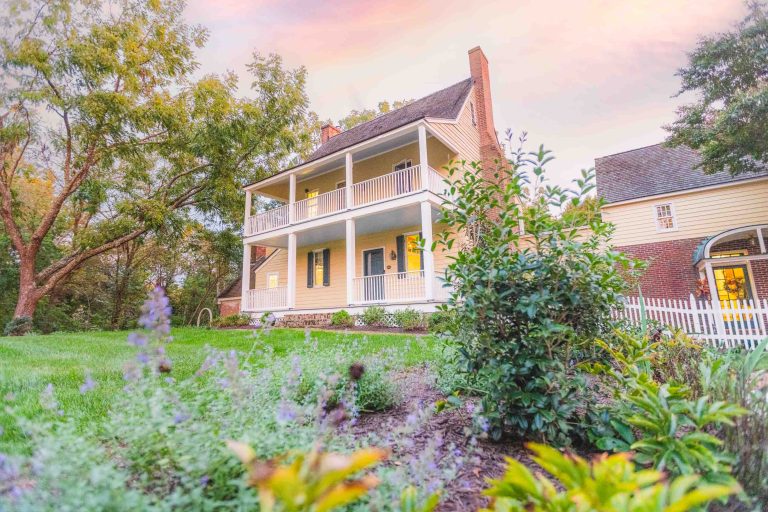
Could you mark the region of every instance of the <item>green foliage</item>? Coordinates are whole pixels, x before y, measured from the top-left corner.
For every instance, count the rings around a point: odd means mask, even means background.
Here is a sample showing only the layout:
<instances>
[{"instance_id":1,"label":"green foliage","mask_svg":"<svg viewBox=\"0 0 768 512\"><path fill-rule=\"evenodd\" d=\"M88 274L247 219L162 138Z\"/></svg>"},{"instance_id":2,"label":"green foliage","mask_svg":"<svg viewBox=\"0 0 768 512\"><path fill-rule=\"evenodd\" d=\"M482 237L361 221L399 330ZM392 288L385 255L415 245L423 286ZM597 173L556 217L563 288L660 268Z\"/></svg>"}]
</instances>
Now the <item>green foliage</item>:
<instances>
[{"instance_id":1,"label":"green foliage","mask_svg":"<svg viewBox=\"0 0 768 512\"><path fill-rule=\"evenodd\" d=\"M455 313L450 310L443 310L441 311L436 311L428 316L428 325L429 331L435 334L449 334L453 330L456 318Z\"/></svg>"},{"instance_id":2,"label":"green foliage","mask_svg":"<svg viewBox=\"0 0 768 512\"><path fill-rule=\"evenodd\" d=\"M728 352L717 357L704 359L700 364L703 393L711 395L714 399L736 404L747 410L748 414L733 419L733 424L724 426L720 435L723 440L723 449L736 457L733 473L746 492L762 510L768 509L768 385L766 385L768 372L768 339L764 339L752 352Z\"/></svg>"},{"instance_id":3,"label":"green foliage","mask_svg":"<svg viewBox=\"0 0 768 512\"><path fill-rule=\"evenodd\" d=\"M562 219L551 215L550 210L568 204L577 205L593 188L593 171L584 171L574 193L546 184L544 167L553 158L543 147L532 154L524 151L520 146L509 162L499 168L491 180L478 166L451 168L455 205L443 210L441 222L449 227L438 235L438 244L449 249L463 238L469 239L447 267L446 278L453 291L449 306L456 316L456 342L462 358L462 370L472 376L473 386L481 392L483 415L490 423L490 435L498 440L506 430L524 438L544 439L561 444L569 443L568 435L583 384L570 359L578 350L591 346L592 339L611 328L610 309L619 303L625 285L617 267L630 267L630 262L621 255L607 249L611 227L595 218L587 233L573 228ZM524 236L519 233L521 224L525 230Z\"/></svg>"},{"instance_id":4,"label":"green foliage","mask_svg":"<svg viewBox=\"0 0 768 512\"><path fill-rule=\"evenodd\" d=\"M768 70L768 60L765 56L765 42L768 37L768 11L763 1L749 1L749 14L731 31L702 38L695 49L690 53L688 65L677 73L682 79L680 94L693 92L697 102L679 108L677 120L667 128L671 133L668 143L689 146L699 151L702 157L700 166L705 173L728 172L735 174L763 171L768 160L768 141L763 135L768 129L768 86L764 78Z\"/></svg>"},{"instance_id":5,"label":"green foliage","mask_svg":"<svg viewBox=\"0 0 768 512\"><path fill-rule=\"evenodd\" d=\"M484 493L492 497L492 508L482 509L486 512L586 512L592 511L611 512L681 512L697 510L713 500L737 493L739 489L738 484L718 485L705 483L697 476L678 477L668 482L661 471L650 469L636 471L628 453L600 456L590 462L574 455L565 455L546 445L528 444L529 449L536 455L532 459L557 480L553 481L541 473L533 474L528 468L514 459L508 458L506 472L502 478L491 481L491 487Z\"/></svg>"},{"instance_id":6,"label":"green foliage","mask_svg":"<svg viewBox=\"0 0 768 512\"><path fill-rule=\"evenodd\" d=\"M213 326L218 327L241 327L251 325L252 319L249 314L232 314L226 316L215 318L212 323Z\"/></svg>"},{"instance_id":7,"label":"green foliage","mask_svg":"<svg viewBox=\"0 0 768 512\"><path fill-rule=\"evenodd\" d=\"M420 330L425 327L425 322L424 315L420 312L412 308L404 308L406 309L396 310L393 314L394 320L394 324L406 331Z\"/></svg>"},{"instance_id":8,"label":"green foliage","mask_svg":"<svg viewBox=\"0 0 768 512\"><path fill-rule=\"evenodd\" d=\"M355 324L355 319L348 311L344 310L339 311L335 312L331 315L331 325L335 326L346 327L353 327Z\"/></svg>"},{"instance_id":9,"label":"green foliage","mask_svg":"<svg viewBox=\"0 0 768 512\"><path fill-rule=\"evenodd\" d=\"M4 336L20 336L29 333L32 329L33 326L31 317L18 317L10 320L5 326L3 333Z\"/></svg>"},{"instance_id":10,"label":"green foliage","mask_svg":"<svg viewBox=\"0 0 768 512\"><path fill-rule=\"evenodd\" d=\"M364 325L369 326L374 326L379 327L385 325L386 315L386 311L383 307L377 306L370 306L364 310L360 318Z\"/></svg>"},{"instance_id":11,"label":"green foliage","mask_svg":"<svg viewBox=\"0 0 768 512\"><path fill-rule=\"evenodd\" d=\"M654 341L647 337L622 336L617 336L618 343L612 345L602 341L597 342L612 356L612 367L598 364L592 368L597 372L602 372L611 379L605 383L614 390L615 402L610 411L612 424L620 434L620 438L608 436L598 442L598 446L618 450L626 449L624 443L628 442L629 432L626 427L632 427L637 439L628 447L637 452L635 460L676 476L699 474L706 482L732 485L735 481L731 475L732 457L722 448L723 442L712 433L726 425L734 425L734 419L745 414L746 410L733 403L714 400L705 395L695 399L685 382L670 380L659 382L654 377L658 352L663 354L667 339Z\"/></svg>"}]
</instances>

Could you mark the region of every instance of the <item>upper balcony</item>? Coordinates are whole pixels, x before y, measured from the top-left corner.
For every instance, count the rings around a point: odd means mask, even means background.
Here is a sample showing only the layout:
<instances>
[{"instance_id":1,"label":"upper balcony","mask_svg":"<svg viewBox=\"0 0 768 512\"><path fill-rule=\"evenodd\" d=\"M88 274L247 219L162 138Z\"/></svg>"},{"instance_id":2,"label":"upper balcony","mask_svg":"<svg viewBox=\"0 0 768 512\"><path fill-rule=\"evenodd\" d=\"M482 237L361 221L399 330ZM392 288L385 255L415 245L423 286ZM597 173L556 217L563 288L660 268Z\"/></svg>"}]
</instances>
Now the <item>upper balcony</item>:
<instances>
[{"instance_id":1,"label":"upper balcony","mask_svg":"<svg viewBox=\"0 0 768 512\"><path fill-rule=\"evenodd\" d=\"M244 232L245 237L259 236L277 230L358 209L365 209L364 215L374 205L413 195L430 192L445 199L447 195L446 171L438 171L457 156L457 151L442 140L428 134L426 125L418 125L381 139L367 142L360 147L347 149L314 162L296 167L250 186L246 190L246 210ZM258 195L279 201L281 205L253 214L252 195ZM393 208L399 208L400 204L395 202ZM420 195L421 201L429 196ZM314 222L308 229L318 225Z\"/></svg>"}]
</instances>

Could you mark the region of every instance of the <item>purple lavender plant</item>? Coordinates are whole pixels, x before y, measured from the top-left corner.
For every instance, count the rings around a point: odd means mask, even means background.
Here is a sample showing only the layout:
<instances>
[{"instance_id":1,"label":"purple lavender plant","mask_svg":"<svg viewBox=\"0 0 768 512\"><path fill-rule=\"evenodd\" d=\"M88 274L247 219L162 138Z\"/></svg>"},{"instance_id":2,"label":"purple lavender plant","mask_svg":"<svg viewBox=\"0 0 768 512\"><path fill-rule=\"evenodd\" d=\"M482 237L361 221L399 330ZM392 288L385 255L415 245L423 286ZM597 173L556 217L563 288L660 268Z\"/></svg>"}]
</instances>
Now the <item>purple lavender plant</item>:
<instances>
[{"instance_id":1,"label":"purple lavender plant","mask_svg":"<svg viewBox=\"0 0 768 512\"><path fill-rule=\"evenodd\" d=\"M165 347L173 339L170 335L171 321L170 323L171 308L163 287L157 286L149 294L141 309L142 313L139 319L139 325L148 332L140 333L131 333L128 337L128 343L137 348L138 352L134 361L127 366L124 372L124 378L129 381L138 379L147 368L154 375L171 372L171 361L166 354Z\"/></svg>"}]
</instances>

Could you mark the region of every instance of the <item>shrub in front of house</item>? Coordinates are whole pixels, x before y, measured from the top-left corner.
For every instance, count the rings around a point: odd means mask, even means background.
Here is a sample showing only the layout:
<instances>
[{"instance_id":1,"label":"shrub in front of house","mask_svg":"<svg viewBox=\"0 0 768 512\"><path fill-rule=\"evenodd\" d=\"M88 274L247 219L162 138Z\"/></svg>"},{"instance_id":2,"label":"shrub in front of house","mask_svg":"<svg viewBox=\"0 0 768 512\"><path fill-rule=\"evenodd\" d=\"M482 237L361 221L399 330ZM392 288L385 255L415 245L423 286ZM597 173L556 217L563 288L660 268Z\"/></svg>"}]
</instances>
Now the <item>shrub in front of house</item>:
<instances>
[{"instance_id":1,"label":"shrub in front of house","mask_svg":"<svg viewBox=\"0 0 768 512\"><path fill-rule=\"evenodd\" d=\"M394 322L396 326L401 328L406 331L422 330L425 326L425 322L423 313L412 308L407 308L398 310L393 313Z\"/></svg>"},{"instance_id":2,"label":"shrub in front of house","mask_svg":"<svg viewBox=\"0 0 768 512\"><path fill-rule=\"evenodd\" d=\"M457 194L452 208L443 209L440 222L448 228L437 233L438 250L463 244L446 269L446 281L452 291L448 306L456 316L456 367L465 372L481 396L483 424L495 440L507 433L526 439L544 440L556 444L569 444L577 407L582 404L583 375L573 364L575 354L590 346L596 337L611 329L611 308L620 303L625 284L618 267L629 266L629 260L607 248L611 227L594 218L586 234L551 212L568 204L578 205L593 188L594 173L585 171L573 193L546 183L543 169L552 157L543 148L531 153L522 149L523 140L508 163L492 176L477 167L472 169L454 168L449 171Z\"/></svg>"},{"instance_id":3,"label":"shrub in front of house","mask_svg":"<svg viewBox=\"0 0 768 512\"><path fill-rule=\"evenodd\" d=\"M344 310L339 311L335 312L331 315L331 325L341 327L353 327L355 324L355 319L348 311Z\"/></svg>"},{"instance_id":4,"label":"shrub in front of house","mask_svg":"<svg viewBox=\"0 0 768 512\"><path fill-rule=\"evenodd\" d=\"M216 327L242 327L250 325L252 320L251 316L247 314L233 314L220 317L213 320L212 325Z\"/></svg>"},{"instance_id":5,"label":"shrub in front of house","mask_svg":"<svg viewBox=\"0 0 768 512\"><path fill-rule=\"evenodd\" d=\"M431 333L445 335L451 332L455 323L455 318L456 316L453 310L447 309L443 310L439 310L429 315L427 322L428 328Z\"/></svg>"},{"instance_id":6,"label":"shrub in front of house","mask_svg":"<svg viewBox=\"0 0 768 512\"><path fill-rule=\"evenodd\" d=\"M367 326L378 327L382 327L386 326L386 318L387 312L382 306L370 306L364 310L360 318L363 324Z\"/></svg>"}]
</instances>

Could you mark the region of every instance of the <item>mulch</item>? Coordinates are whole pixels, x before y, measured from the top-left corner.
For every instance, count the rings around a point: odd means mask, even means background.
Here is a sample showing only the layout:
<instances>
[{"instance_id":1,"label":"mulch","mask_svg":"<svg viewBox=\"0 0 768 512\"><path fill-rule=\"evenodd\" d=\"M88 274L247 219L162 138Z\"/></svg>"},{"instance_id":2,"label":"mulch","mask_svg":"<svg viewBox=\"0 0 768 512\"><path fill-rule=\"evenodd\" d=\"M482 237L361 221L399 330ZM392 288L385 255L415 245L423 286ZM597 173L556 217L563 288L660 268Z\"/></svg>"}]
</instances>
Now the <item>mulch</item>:
<instances>
[{"instance_id":1,"label":"mulch","mask_svg":"<svg viewBox=\"0 0 768 512\"><path fill-rule=\"evenodd\" d=\"M488 439L480 439L474 453L476 461L464 464L455 478L447 482L437 510L444 511L475 511L487 505L487 499L481 492L488 487L487 478L497 478L503 474L505 456L510 456L533 468L540 469L530 458L527 451L520 441L510 440L495 442ZM355 435L376 434L385 438L387 434L406 422L408 416L416 410L434 406L435 402L446 397L433 387L428 373L423 367L397 373L393 378L407 393L403 402L391 410L361 415L354 428ZM394 454L401 460L422 452L430 439L440 435L443 441L439 458L445 457L450 447L455 447L467 453L470 439L466 433L473 420L466 407L445 410L433 415L413 433L408 447Z\"/></svg>"}]
</instances>

